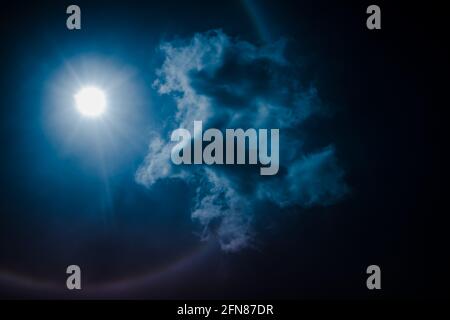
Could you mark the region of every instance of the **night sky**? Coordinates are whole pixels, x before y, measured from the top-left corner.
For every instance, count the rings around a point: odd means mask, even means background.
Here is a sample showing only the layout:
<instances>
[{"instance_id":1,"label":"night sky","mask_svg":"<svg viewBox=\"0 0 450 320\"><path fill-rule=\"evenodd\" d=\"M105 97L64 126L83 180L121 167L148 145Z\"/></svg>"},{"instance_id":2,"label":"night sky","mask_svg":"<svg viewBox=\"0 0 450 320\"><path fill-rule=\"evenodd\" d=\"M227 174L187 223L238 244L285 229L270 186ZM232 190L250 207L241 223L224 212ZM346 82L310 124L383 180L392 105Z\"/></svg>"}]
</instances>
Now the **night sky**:
<instances>
[{"instance_id":1,"label":"night sky","mask_svg":"<svg viewBox=\"0 0 450 320\"><path fill-rule=\"evenodd\" d=\"M440 297L446 293L444 260L448 254L444 202L443 156L446 143L443 127L445 103L439 97L447 91L448 77L443 10L431 5L377 3L382 11L382 30L367 30L365 9L373 2L313 1L95 1L77 1L82 13L82 30L70 31L66 29L67 1L16 2L2 5L1 31L0 162L0 296L7 298L275 298L403 298ZM218 128L280 128L280 173L266 178L251 166L175 166L166 160L171 131L198 118L208 119L207 126ZM75 111L73 97L80 85L93 83L107 88L108 114L104 122L83 118ZM382 267L382 291L366 290L366 267L374 263ZM66 267L72 264L81 266L83 291L66 290Z\"/></svg>"}]
</instances>

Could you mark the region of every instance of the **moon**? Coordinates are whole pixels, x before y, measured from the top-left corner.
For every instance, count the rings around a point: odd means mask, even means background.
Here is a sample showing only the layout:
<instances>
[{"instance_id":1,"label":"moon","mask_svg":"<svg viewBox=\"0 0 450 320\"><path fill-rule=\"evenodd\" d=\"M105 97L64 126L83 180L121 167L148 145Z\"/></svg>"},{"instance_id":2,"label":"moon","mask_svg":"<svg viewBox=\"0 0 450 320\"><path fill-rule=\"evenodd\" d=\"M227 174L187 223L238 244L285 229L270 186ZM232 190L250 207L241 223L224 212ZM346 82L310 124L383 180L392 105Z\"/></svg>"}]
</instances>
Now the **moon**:
<instances>
[{"instance_id":1,"label":"moon","mask_svg":"<svg viewBox=\"0 0 450 320\"><path fill-rule=\"evenodd\" d=\"M84 116L94 118L101 116L105 112L106 108L106 96L103 90L96 87L84 87L74 96L75 98L77 110Z\"/></svg>"}]
</instances>

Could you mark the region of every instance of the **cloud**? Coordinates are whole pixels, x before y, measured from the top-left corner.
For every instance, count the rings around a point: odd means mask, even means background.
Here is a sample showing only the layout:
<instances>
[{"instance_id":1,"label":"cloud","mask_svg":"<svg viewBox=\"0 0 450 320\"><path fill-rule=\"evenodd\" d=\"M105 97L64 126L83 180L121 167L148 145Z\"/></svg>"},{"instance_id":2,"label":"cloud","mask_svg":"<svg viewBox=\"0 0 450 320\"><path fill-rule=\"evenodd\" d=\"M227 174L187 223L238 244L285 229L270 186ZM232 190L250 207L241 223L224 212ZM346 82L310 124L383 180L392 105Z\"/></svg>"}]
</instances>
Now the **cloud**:
<instances>
[{"instance_id":1,"label":"cloud","mask_svg":"<svg viewBox=\"0 0 450 320\"><path fill-rule=\"evenodd\" d=\"M306 207L331 205L343 197L348 191L344 178L344 171L339 167L333 145L319 147L315 150L306 152L300 133L305 122L323 113L317 89L309 80L302 76L300 68L286 57L285 51L288 42L283 39L270 44L260 46L228 36L222 30L214 30L196 34L192 38L163 43L160 48L165 60L157 71L153 85L159 94L172 96L176 104L176 111L168 128L151 138L148 154L136 174L136 181L150 188L158 179L175 178L183 179L197 190L191 217L203 225L203 238L216 237L224 250L233 251L252 245L254 234L251 222L255 216L255 206L262 201L269 201L281 207L292 206ZM170 154L173 144L169 139L171 130L181 127L191 129L195 119L203 121L204 130L209 127L221 129L230 128L280 128L280 173L272 177L261 176L249 166L209 166L205 165L177 166L171 163Z\"/></svg>"}]
</instances>

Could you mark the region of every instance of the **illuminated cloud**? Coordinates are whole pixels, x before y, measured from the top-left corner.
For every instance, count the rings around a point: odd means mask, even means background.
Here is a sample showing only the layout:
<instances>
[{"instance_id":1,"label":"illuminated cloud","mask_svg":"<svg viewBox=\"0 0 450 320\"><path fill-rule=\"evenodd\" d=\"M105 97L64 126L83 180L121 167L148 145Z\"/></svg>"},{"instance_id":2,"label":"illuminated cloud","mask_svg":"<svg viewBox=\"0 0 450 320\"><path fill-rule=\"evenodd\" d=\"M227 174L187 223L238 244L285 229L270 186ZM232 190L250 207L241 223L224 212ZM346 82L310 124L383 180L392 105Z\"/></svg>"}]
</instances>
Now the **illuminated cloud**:
<instances>
[{"instance_id":1,"label":"illuminated cloud","mask_svg":"<svg viewBox=\"0 0 450 320\"><path fill-rule=\"evenodd\" d=\"M169 124L164 132L160 132L151 140L148 155L136 174L136 181L148 187L160 179L177 178L185 180L197 193L191 216L202 225L204 238L216 236L224 250L233 251L252 245L253 236L252 221L256 214L255 206L264 201L269 201L281 207L292 206L305 207L331 205L349 192L344 180L344 172L338 165L333 145L318 147L313 151L305 151L301 133L302 125L313 117L319 118L323 112L316 87L302 76L300 68L286 58L285 49L289 42L282 40L261 46L230 37L218 29L194 35L191 39L179 40L163 43L160 47L165 59L156 73L157 77L153 85L159 94L172 96L176 104L176 113L169 119L161 119ZM176 166L171 163L170 152L173 144L170 140L170 131L180 127L192 129L193 120L202 120L205 128L212 127L224 130L228 128L280 128L280 173L272 177L261 177L256 169L247 166Z\"/></svg>"}]
</instances>

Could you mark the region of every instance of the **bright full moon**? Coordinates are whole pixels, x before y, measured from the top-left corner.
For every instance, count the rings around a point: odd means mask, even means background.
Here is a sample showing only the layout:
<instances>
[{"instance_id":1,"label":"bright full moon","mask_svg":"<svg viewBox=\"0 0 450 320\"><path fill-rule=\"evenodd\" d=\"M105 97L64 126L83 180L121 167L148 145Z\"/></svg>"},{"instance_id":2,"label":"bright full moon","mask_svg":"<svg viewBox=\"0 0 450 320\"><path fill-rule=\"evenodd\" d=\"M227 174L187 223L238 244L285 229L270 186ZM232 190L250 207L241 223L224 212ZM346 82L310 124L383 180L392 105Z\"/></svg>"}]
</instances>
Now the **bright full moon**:
<instances>
[{"instance_id":1,"label":"bright full moon","mask_svg":"<svg viewBox=\"0 0 450 320\"><path fill-rule=\"evenodd\" d=\"M78 92L75 96L76 106L78 111L83 115L89 117L97 117L101 115L105 111L106 105L106 99L105 95L103 91L95 87L85 87Z\"/></svg>"}]
</instances>

